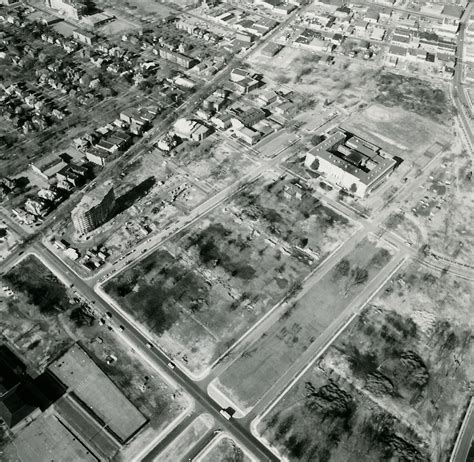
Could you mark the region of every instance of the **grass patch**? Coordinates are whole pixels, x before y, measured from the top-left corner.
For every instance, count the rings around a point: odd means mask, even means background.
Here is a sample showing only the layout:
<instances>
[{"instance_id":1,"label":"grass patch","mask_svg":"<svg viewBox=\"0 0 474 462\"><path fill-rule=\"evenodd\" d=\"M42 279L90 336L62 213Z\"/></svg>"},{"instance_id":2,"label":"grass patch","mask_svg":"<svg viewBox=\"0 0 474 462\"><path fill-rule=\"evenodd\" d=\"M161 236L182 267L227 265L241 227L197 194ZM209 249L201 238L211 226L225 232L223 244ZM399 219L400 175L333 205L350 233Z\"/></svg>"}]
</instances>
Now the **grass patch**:
<instances>
[{"instance_id":1,"label":"grass patch","mask_svg":"<svg viewBox=\"0 0 474 462\"><path fill-rule=\"evenodd\" d=\"M439 88L435 88L426 81L414 77L410 77L389 73L383 73L378 77L377 84L379 93L376 98L377 102L390 106L399 106L408 111L414 112L422 116L427 117L439 122L444 122L454 114L454 108L449 101L445 91Z\"/></svg>"},{"instance_id":2,"label":"grass patch","mask_svg":"<svg viewBox=\"0 0 474 462\"><path fill-rule=\"evenodd\" d=\"M318 337L355 297L360 294L366 285L392 257L386 249L377 247L366 240L360 243L347 258L333 268L294 304L290 305L278 322L237 359L235 363L220 376L219 382L225 392L230 390L229 394L239 401L242 408L253 407L260 398L278 379L310 346ZM354 273L364 273L362 278Z\"/></svg>"},{"instance_id":3,"label":"grass patch","mask_svg":"<svg viewBox=\"0 0 474 462\"><path fill-rule=\"evenodd\" d=\"M259 429L260 433L292 460L350 460L357 455L368 461L397 460L423 461L448 459L463 415L471 395L469 386L474 377L474 369L470 360L473 354L472 338L473 326L471 319L472 289L470 284L446 274L440 278L413 263L393 277L382 289L378 296L344 332L311 369L306 372L264 419ZM295 441L318 441L313 454L310 443L301 453L295 452Z\"/></svg>"},{"instance_id":4,"label":"grass patch","mask_svg":"<svg viewBox=\"0 0 474 462\"><path fill-rule=\"evenodd\" d=\"M64 311L69 305L68 298L65 286L50 272L34 257L30 256L24 259L4 276L4 278L14 291L22 292L27 298L28 303L37 306L41 314L47 315L55 312Z\"/></svg>"}]
</instances>

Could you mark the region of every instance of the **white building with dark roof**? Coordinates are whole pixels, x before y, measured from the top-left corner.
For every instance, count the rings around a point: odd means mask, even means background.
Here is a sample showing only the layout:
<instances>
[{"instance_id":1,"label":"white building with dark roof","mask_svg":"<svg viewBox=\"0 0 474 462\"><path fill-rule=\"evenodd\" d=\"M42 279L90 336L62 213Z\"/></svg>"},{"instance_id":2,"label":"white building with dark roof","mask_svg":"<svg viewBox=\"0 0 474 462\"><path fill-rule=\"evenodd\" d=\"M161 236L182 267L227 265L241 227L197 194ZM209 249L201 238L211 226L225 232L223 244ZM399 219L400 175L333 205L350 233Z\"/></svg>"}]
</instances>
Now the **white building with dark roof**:
<instances>
[{"instance_id":1,"label":"white building with dark roof","mask_svg":"<svg viewBox=\"0 0 474 462\"><path fill-rule=\"evenodd\" d=\"M382 154L379 148L359 138L340 130L338 130L317 146L307 153L305 164L307 168L314 169L323 174L327 181L339 187L350 191L359 197L365 197L378 187L392 172L397 164L395 160Z\"/></svg>"}]
</instances>

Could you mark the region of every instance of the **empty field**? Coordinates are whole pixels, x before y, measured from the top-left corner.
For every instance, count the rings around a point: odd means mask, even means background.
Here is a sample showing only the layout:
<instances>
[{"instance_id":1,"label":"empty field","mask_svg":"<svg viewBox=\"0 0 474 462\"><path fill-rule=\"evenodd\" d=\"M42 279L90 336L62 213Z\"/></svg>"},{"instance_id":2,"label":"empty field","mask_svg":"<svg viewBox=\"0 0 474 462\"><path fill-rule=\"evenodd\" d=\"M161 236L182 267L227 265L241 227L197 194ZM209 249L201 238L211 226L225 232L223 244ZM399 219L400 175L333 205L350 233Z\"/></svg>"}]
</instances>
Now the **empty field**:
<instances>
[{"instance_id":1,"label":"empty field","mask_svg":"<svg viewBox=\"0 0 474 462\"><path fill-rule=\"evenodd\" d=\"M295 104L296 118L304 123L308 121L310 117L316 118L320 115L323 103L327 101L331 103L331 109L336 106L352 109L372 101L377 93L376 79L378 71L370 68L363 63L354 60L349 63L337 60L335 65L329 66L319 63L321 57L309 51L290 47L286 47L276 56L269 59L258 54L252 56L249 61L253 69L268 76L277 84L283 84L295 92L290 98Z\"/></svg>"},{"instance_id":2,"label":"empty field","mask_svg":"<svg viewBox=\"0 0 474 462\"><path fill-rule=\"evenodd\" d=\"M155 334L161 347L195 373L202 373L266 312L287 294L292 291L315 266L317 260L334 248L341 240L347 238L352 228L346 220L313 200L301 201L290 198L284 204L281 196L276 190L267 210L257 205L253 206L254 218L249 220L243 213L250 214L250 207L246 206L247 192L239 196L226 207L217 209L187 232L181 234L135 266L119 274L105 285L105 290L139 321ZM303 229L300 235L291 230L293 219L299 219ZM263 192L259 183L255 193L270 195L269 191ZM319 241L309 241L316 235Z\"/></svg>"},{"instance_id":3,"label":"empty field","mask_svg":"<svg viewBox=\"0 0 474 462\"><path fill-rule=\"evenodd\" d=\"M71 303L65 286L34 256L27 256L3 276L1 285L8 285L15 293L14 297L9 298L0 304L0 330L2 337L12 344L19 351L30 366L40 371L44 369L51 360L67 349L72 344L72 340L63 329L61 324L62 320L68 316L68 311L79 306L75 302Z\"/></svg>"},{"instance_id":4,"label":"empty field","mask_svg":"<svg viewBox=\"0 0 474 462\"><path fill-rule=\"evenodd\" d=\"M237 226L230 216L214 217L201 222L199 229L147 257L138 264L115 277L106 284L105 288L125 309L157 336L160 346L195 372L201 373L289 289L292 282L309 270L309 265L301 265L299 261L267 245L263 238L253 237L247 228Z\"/></svg>"},{"instance_id":5,"label":"empty field","mask_svg":"<svg viewBox=\"0 0 474 462\"><path fill-rule=\"evenodd\" d=\"M429 159L421 155L437 141L443 141L450 137L448 130L444 126L429 119L403 109L397 106L385 106L381 104L374 104L355 114L343 124L344 128L365 139L380 146L386 151L393 155L399 155L406 161L411 161L422 167Z\"/></svg>"},{"instance_id":6,"label":"empty field","mask_svg":"<svg viewBox=\"0 0 474 462\"><path fill-rule=\"evenodd\" d=\"M224 434L225 435L220 436L213 440L210 444L196 460L198 462L251 462L251 459L248 454L241 449L231 438Z\"/></svg>"},{"instance_id":7,"label":"empty field","mask_svg":"<svg viewBox=\"0 0 474 462\"><path fill-rule=\"evenodd\" d=\"M215 420L208 414L201 414L174 439L154 460L154 462L174 462L177 460L183 460L187 453L192 450L193 447L211 430Z\"/></svg>"},{"instance_id":8,"label":"empty field","mask_svg":"<svg viewBox=\"0 0 474 462\"><path fill-rule=\"evenodd\" d=\"M474 235L471 224L474 220L474 200L472 196L472 161L467 153L459 146L444 154L441 160L441 164L430 172L430 176L424 184L420 185L416 192L405 201L407 212L396 231L403 236L409 220L414 223L423 231L423 239L422 244L428 243L432 251L443 255L450 260L472 266L474 243Z\"/></svg>"},{"instance_id":9,"label":"empty field","mask_svg":"<svg viewBox=\"0 0 474 462\"><path fill-rule=\"evenodd\" d=\"M283 245L287 248L300 251L302 255L306 254L318 260L324 258L339 243L347 239L353 227L349 220L323 204L295 180L279 179L267 179L257 182L254 188L246 190L235 199L230 209L238 218L243 220L267 235L270 239Z\"/></svg>"},{"instance_id":10,"label":"empty field","mask_svg":"<svg viewBox=\"0 0 474 462\"><path fill-rule=\"evenodd\" d=\"M413 263L397 273L382 289L377 297L341 335L337 341L298 381L265 416L259 425L258 431L292 461L326 460L330 461L349 460L357 454L366 461L399 460L422 461L447 460L463 415L470 398L470 384L474 378L472 334L474 325L472 321L472 284L446 275L440 277Z\"/></svg>"},{"instance_id":11,"label":"empty field","mask_svg":"<svg viewBox=\"0 0 474 462\"><path fill-rule=\"evenodd\" d=\"M316 362L285 395L258 426L258 432L288 460L309 462L318 461L334 462L356 460L371 462L402 460L413 462L429 462L426 458L416 450L417 441L411 439L410 429L396 420L375 402L371 402L361 391L329 369Z\"/></svg>"},{"instance_id":12,"label":"empty field","mask_svg":"<svg viewBox=\"0 0 474 462\"><path fill-rule=\"evenodd\" d=\"M398 106L406 110L437 121L444 124L451 118L454 113L454 108L450 101L448 94L447 85L438 87L425 80L392 73L382 73L378 76L377 83L377 87L378 93L375 100L388 106Z\"/></svg>"},{"instance_id":13,"label":"empty field","mask_svg":"<svg viewBox=\"0 0 474 462\"><path fill-rule=\"evenodd\" d=\"M345 258L336 265L296 301L290 304L279 320L219 377L217 387L243 409L251 409L289 367L295 363L300 357L351 302L355 297L359 295L381 269L387 264L391 257L390 253L384 248L377 246L365 239Z\"/></svg>"},{"instance_id":14,"label":"empty field","mask_svg":"<svg viewBox=\"0 0 474 462\"><path fill-rule=\"evenodd\" d=\"M218 134L214 134L200 142L186 141L180 145L172 152L173 160L178 166L183 167L194 177L209 184L214 188L219 190L232 183L245 174L255 164L250 158L246 156L241 148L232 145L231 143L220 138Z\"/></svg>"}]
</instances>

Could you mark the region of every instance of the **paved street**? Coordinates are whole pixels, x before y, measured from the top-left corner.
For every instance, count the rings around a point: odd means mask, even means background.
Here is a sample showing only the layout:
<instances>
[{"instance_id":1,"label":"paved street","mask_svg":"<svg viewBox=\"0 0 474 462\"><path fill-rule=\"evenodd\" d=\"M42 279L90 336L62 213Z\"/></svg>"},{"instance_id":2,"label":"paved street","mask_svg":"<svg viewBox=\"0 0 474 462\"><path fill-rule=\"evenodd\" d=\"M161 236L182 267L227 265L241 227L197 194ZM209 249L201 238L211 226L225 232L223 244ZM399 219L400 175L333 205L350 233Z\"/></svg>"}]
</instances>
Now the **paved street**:
<instances>
[{"instance_id":1,"label":"paved street","mask_svg":"<svg viewBox=\"0 0 474 462\"><path fill-rule=\"evenodd\" d=\"M252 421L263 412L284 392L310 363L324 352L378 290L408 259L418 260L422 265L440 271L445 270L459 277L474 281L474 269L428 255L421 258L417 249L412 248L400 236L379 228L386 218L398 208L403 199L409 197L429 174L429 167L417 178L411 177L409 182L401 188L395 201L378 211L372 219L362 217L345 204L320 196L321 201L352 219L359 226L352 237L346 241L325 260L304 282L299 297L303 296L319 280L342 258L350 253L360 241L372 234L377 234L394 247L394 258L365 288L329 326L291 367L285 371L248 414L244 418L227 420L220 414L221 405L208 395L208 386L254 342L276 322L287 307L285 299L279 302L269 313L252 328L204 376L196 377L179 365L172 370L168 365L170 359L154 344L151 349L147 346L151 341L146 332L104 294L100 287L107 279L132 266L144 257L159 248L177 233L187 229L267 171L292 173L279 167L290 152L284 148L272 158L262 159L249 172L227 188L215 194L169 228L151 237L149 241L139 244L130 257L106 266L104 270L87 278L81 277L58 256L41 233L34 234L27 232L4 210L0 208L0 217L23 241L2 263L2 273L6 272L27 254L35 255L68 286L74 289L90 303L98 313L112 312L112 326L124 326L124 333L115 332L154 364L160 372L164 371L196 401L195 409L153 448L142 460L151 461L188 426L199 413L208 412L215 420L215 427L186 456L195 457L211 439L214 430L225 430L257 457L259 461L279 460L277 456L256 438L251 431ZM235 58L203 87L192 96L156 130L135 145L121 162L128 161L143 154L144 147L158 140L169 128L176 118L196 108L202 100L229 77L231 69L262 48L291 21L298 10L290 15L266 37L241 56ZM471 148L474 143L472 124L463 107L467 102L461 80L462 62L458 59L453 87L454 101L459 112L459 119ZM471 442L474 428L474 417L472 411L468 416L457 446L455 462L464 461ZM71 210L69 204L46 220L42 227L51 226ZM458 47L461 54L463 45L461 32ZM439 162L439 158L434 158L430 167Z\"/></svg>"},{"instance_id":2,"label":"paved street","mask_svg":"<svg viewBox=\"0 0 474 462\"><path fill-rule=\"evenodd\" d=\"M474 440L474 398L471 398L471 400L456 441L455 446L450 459L450 462L466 462L472 444Z\"/></svg>"}]
</instances>

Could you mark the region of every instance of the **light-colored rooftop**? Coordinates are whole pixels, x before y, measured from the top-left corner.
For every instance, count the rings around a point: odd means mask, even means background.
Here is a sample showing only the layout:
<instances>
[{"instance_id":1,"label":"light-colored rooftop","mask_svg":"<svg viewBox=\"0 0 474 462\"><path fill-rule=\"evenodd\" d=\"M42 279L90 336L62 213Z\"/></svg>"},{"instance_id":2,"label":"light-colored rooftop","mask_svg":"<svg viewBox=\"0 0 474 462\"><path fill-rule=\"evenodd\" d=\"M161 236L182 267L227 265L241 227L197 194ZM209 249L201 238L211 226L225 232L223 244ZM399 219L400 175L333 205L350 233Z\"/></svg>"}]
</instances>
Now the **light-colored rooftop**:
<instances>
[{"instance_id":1,"label":"light-colored rooftop","mask_svg":"<svg viewBox=\"0 0 474 462\"><path fill-rule=\"evenodd\" d=\"M113 187L113 182L110 180L98 186L91 191L85 195L83 197L72 213L75 214L79 214L84 213L99 205L105 197Z\"/></svg>"},{"instance_id":2,"label":"light-colored rooftop","mask_svg":"<svg viewBox=\"0 0 474 462\"><path fill-rule=\"evenodd\" d=\"M362 152L357 149L360 154L368 159L372 167L369 171L360 168L349 161L348 157L341 155L335 155L327 150L346 140L347 136L343 131L339 130L310 151L311 154L332 164L352 175L361 182L367 185L372 183L384 173L394 166L395 162L392 158L384 157L377 153L373 153L370 158ZM359 140L356 136L349 139L353 145L363 146L362 140Z\"/></svg>"}]
</instances>

